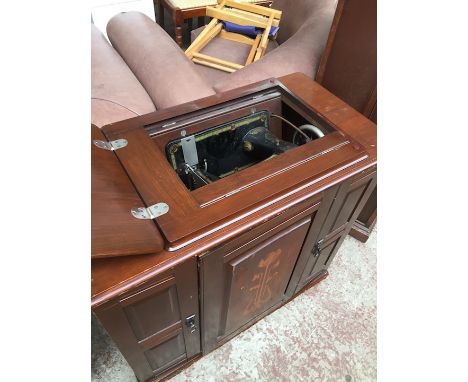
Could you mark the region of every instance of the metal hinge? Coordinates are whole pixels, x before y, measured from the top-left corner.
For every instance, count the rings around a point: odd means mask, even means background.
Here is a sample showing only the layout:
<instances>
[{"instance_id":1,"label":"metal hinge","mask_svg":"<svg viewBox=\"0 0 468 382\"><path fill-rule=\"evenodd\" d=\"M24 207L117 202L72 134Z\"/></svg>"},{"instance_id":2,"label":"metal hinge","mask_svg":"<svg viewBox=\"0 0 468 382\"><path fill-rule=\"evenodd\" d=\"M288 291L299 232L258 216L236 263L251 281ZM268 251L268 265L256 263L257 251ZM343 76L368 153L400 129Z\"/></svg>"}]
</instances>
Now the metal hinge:
<instances>
[{"instance_id":1,"label":"metal hinge","mask_svg":"<svg viewBox=\"0 0 468 382\"><path fill-rule=\"evenodd\" d=\"M323 238L317 242L314 246L312 252L314 256L314 257L318 257L320 254L322 249L321 245L322 245L324 240Z\"/></svg>"},{"instance_id":2,"label":"metal hinge","mask_svg":"<svg viewBox=\"0 0 468 382\"><path fill-rule=\"evenodd\" d=\"M104 149L112 151L122 148L128 145L128 141L125 139L119 139L108 142L101 140L95 140L93 141L94 145L102 149Z\"/></svg>"},{"instance_id":3,"label":"metal hinge","mask_svg":"<svg viewBox=\"0 0 468 382\"><path fill-rule=\"evenodd\" d=\"M134 217L140 219L154 219L162 215L166 214L169 210L169 206L165 203L158 203L153 205L146 208L147 207L137 207L132 209L131 212Z\"/></svg>"}]
</instances>

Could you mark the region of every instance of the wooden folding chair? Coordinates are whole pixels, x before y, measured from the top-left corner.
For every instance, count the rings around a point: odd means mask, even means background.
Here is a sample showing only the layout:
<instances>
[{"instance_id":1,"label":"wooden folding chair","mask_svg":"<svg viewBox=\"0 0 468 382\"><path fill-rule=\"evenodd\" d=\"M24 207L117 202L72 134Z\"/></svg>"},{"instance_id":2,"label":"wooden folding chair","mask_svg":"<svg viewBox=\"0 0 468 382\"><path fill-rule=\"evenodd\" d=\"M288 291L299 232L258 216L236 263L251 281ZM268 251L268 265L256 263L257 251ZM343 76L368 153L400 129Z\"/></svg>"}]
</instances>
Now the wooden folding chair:
<instances>
[{"instance_id":1,"label":"wooden folding chair","mask_svg":"<svg viewBox=\"0 0 468 382\"><path fill-rule=\"evenodd\" d=\"M265 53L269 40L270 31L272 26L278 26L282 13L281 11L257 5L230 0L218 0L218 5L214 7L207 7L206 15L212 17L211 21L189 47L185 52L186 56L195 63L207 66L232 73L261 58ZM199 52L214 38L219 35L220 38L234 41L245 44L250 45L251 49L244 65L224 60L211 56ZM229 32L223 29L222 20L244 26L252 26L264 29L263 33L257 35L255 39L240 34Z\"/></svg>"}]
</instances>

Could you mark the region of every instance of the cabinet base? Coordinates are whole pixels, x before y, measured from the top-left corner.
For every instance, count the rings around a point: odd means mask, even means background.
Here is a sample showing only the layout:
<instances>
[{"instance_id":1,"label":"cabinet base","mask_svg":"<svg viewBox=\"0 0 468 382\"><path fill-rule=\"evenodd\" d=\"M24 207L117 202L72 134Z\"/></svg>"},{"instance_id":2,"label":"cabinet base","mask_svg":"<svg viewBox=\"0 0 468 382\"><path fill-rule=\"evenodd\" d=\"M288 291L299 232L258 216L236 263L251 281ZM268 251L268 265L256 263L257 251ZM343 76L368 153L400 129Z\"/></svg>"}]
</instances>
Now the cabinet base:
<instances>
[{"instance_id":1,"label":"cabinet base","mask_svg":"<svg viewBox=\"0 0 468 382\"><path fill-rule=\"evenodd\" d=\"M351 236L360 241L364 243L368 240L376 223L376 218L373 223L368 227L366 226L361 222L357 220L355 222L352 227L352 228L349 233Z\"/></svg>"},{"instance_id":2,"label":"cabinet base","mask_svg":"<svg viewBox=\"0 0 468 382\"><path fill-rule=\"evenodd\" d=\"M307 290L314 286L328 277L329 273L327 270L322 270L307 284L297 292L294 294L290 301Z\"/></svg>"},{"instance_id":3,"label":"cabinet base","mask_svg":"<svg viewBox=\"0 0 468 382\"><path fill-rule=\"evenodd\" d=\"M190 366L202 357L201 353L194 356L185 362L182 363L178 365L173 369L168 371L163 374L145 381L147 382L161 382L166 381L170 379L182 371Z\"/></svg>"},{"instance_id":4,"label":"cabinet base","mask_svg":"<svg viewBox=\"0 0 468 382\"><path fill-rule=\"evenodd\" d=\"M290 298L272 307L260 315L256 317L247 323L242 327L236 331L225 337L223 340L219 341L215 348L203 352L203 356L210 353L241 333L248 329L262 319L293 300L295 298L304 292L317 284L326 278L329 274L327 270L322 270L306 285L302 289L296 293Z\"/></svg>"}]
</instances>

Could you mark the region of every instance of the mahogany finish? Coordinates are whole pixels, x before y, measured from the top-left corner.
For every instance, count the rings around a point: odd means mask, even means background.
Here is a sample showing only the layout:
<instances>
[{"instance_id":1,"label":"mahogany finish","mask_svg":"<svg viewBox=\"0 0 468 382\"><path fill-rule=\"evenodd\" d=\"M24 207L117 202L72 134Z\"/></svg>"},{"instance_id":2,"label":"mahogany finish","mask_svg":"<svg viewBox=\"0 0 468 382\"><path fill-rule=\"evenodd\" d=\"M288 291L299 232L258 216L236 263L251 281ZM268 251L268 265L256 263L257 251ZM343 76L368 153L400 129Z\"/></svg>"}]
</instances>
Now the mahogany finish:
<instances>
[{"instance_id":1,"label":"mahogany finish","mask_svg":"<svg viewBox=\"0 0 468 382\"><path fill-rule=\"evenodd\" d=\"M229 244L209 253L201 258L201 293L203 300L203 352L209 352L224 342L225 337L237 331L269 309L276 306L285 300L285 291L311 221L311 208L304 212L274 227L262 234L263 229L242 236Z\"/></svg>"},{"instance_id":2,"label":"mahogany finish","mask_svg":"<svg viewBox=\"0 0 468 382\"><path fill-rule=\"evenodd\" d=\"M121 351L133 369L138 379L144 381L169 370L174 367L183 363L200 352L198 302L197 267L197 260L193 257L181 265L156 277L151 283L146 283L133 290L122 295L115 301L109 302L94 310L101 322L119 346ZM185 323L185 318L194 315L194 328L192 331Z\"/></svg>"},{"instance_id":3,"label":"mahogany finish","mask_svg":"<svg viewBox=\"0 0 468 382\"><path fill-rule=\"evenodd\" d=\"M91 253L93 258L135 255L158 252L164 247L164 241L153 221L136 220L128 213L131 208L140 206L142 202L124 170L113 153L99 148L92 144L91 148L92 214L92 244ZM106 140L103 134L94 124L91 129L92 140Z\"/></svg>"},{"instance_id":4,"label":"mahogany finish","mask_svg":"<svg viewBox=\"0 0 468 382\"><path fill-rule=\"evenodd\" d=\"M116 123L116 133L111 132L115 129L102 128L109 140L121 138L127 139L130 143L126 149L115 151L147 206L163 201L169 205L170 211L158 219L158 225L168 242L166 249L175 250L187 245L215 229L215 224L221 222L226 217L238 218L246 208L253 207L260 201L268 200L291 188L306 187L308 183L315 181L330 171L341 171L366 159L367 155L361 145L342 132L331 133L323 138L246 169L233 176L223 179L194 192L186 189L165 158L163 147L175 135L164 132L159 133L155 132L153 137L149 136L143 126L133 126L123 130ZM182 127L174 126L171 132L179 134L183 130L189 135L204 128L204 123L194 123L188 127L184 126L183 119L190 116L184 116L181 123ZM290 91L277 82L271 90L280 90L288 96ZM292 106L299 109L303 106L297 98ZM250 115L250 108L244 111L244 116ZM208 118L209 126L213 126L213 118ZM328 152L327 148L336 148ZM237 113L232 114L237 117Z\"/></svg>"},{"instance_id":5,"label":"mahogany finish","mask_svg":"<svg viewBox=\"0 0 468 382\"><path fill-rule=\"evenodd\" d=\"M208 353L326 276L332 259L376 185L376 147L375 124L303 74L293 74L277 80L266 81L169 109L102 127L107 140L128 139L128 146L114 151L100 150L102 160L121 164L120 183L131 185L125 191L134 197L124 208L133 223L153 226L164 241L164 248L136 256L124 256L92 260L92 308L141 381L165 378L186 365L202 353ZM192 192L187 189L167 161L163 149L166 141L179 136L183 128L189 134L248 113L258 104L284 113L313 111L316 120L329 129L325 136ZM130 216L130 210L138 201L143 206L165 201L171 207L168 213L152 221L136 220ZM101 236L99 230L93 230L93 238L103 247L115 248L115 237ZM138 238L129 237L122 249L131 248L138 252ZM288 101L287 107L279 103L278 90ZM109 199L121 194L119 189L109 189ZM195 315L192 329L186 321L191 315ZM273 125L271 129L281 132L281 125ZM268 99L258 98L265 93L272 94Z\"/></svg>"},{"instance_id":6,"label":"mahogany finish","mask_svg":"<svg viewBox=\"0 0 468 382\"><path fill-rule=\"evenodd\" d=\"M304 243L299 261L291 280L288 295L296 293L327 269L346 236L352 228L355 220L374 188L376 183L376 173L372 168L332 188L324 197L317 217L312 224L308 235Z\"/></svg>"},{"instance_id":7,"label":"mahogany finish","mask_svg":"<svg viewBox=\"0 0 468 382\"><path fill-rule=\"evenodd\" d=\"M377 123L377 0L339 0L327 43L323 53L316 77L316 81L353 107L375 123ZM358 218L351 231L351 235L364 242L367 240L376 222L377 214L377 190L375 190L369 200L362 213Z\"/></svg>"}]
</instances>

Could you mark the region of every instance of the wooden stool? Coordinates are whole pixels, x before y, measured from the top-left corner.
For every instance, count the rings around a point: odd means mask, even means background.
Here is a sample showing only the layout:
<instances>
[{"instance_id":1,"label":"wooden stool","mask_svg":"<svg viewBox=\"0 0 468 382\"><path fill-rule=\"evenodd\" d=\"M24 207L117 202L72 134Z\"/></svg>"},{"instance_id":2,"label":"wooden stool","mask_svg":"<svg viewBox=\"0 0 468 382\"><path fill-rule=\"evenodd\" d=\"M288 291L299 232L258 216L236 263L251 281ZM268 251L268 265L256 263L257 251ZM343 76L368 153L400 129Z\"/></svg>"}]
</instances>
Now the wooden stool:
<instances>
[{"instance_id":1,"label":"wooden stool","mask_svg":"<svg viewBox=\"0 0 468 382\"><path fill-rule=\"evenodd\" d=\"M159 15L158 22L160 26L164 29L164 9L166 9L170 14L173 20L175 27L175 40L181 48L183 44L182 29L182 25L184 20L198 17L198 25L204 24L204 18L206 15L206 7L218 5L216 0L158 0L158 11ZM254 3L262 5L271 5L272 1L260 0L242 0L243 2Z\"/></svg>"},{"instance_id":2,"label":"wooden stool","mask_svg":"<svg viewBox=\"0 0 468 382\"><path fill-rule=\"evenodd\" d=\"M252 4L242 3L231 0L220 0L219 4L215 7L207 6L207 15L213 18L211 21L193 42L185 52L186 56L195 63L231 73L245 66L201 53L200 52L212 39L219 35L220 38L230 40L249 45L251 48L245 64L246 65L258 60L265 54L269 39L270 31L272 27L278 27L282 15L281 11ZM262 33L256 35L256 38L250 38L242 34L229 32L223 29L223 21L233 23L241 26L254 27L263 29Z\"/></svg>"}]
</instances>

